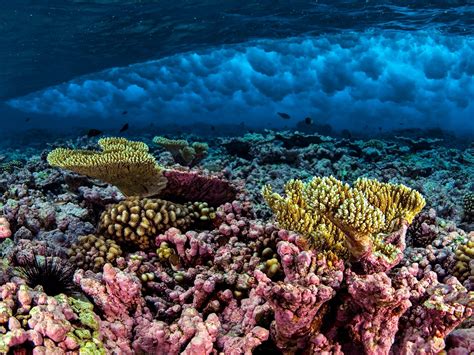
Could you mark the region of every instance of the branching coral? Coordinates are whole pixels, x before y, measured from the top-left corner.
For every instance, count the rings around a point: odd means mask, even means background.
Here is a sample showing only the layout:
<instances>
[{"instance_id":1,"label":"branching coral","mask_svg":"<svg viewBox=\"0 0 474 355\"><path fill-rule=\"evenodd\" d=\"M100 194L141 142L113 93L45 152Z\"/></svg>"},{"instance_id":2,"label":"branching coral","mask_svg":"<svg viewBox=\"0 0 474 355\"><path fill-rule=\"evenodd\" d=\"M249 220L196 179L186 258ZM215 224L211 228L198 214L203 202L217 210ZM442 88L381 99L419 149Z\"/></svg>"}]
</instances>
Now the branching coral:
<instances>
[{"instance_id":1,"label":"branching coral","mask_svg":"<svg viewBox=\"0 0 474 355\"><path fill-rule=\"evenodd\" d=\"M153 137L153 142L169 151L172 154L174 161L182 165L192 166L196 164L206 156L209 147L206 143L196 142L189 144L188 141L180 139L176 140L170 139L160 136Z\"/></svg>"},{"instance_id":2,"label":"branching coral","mask_svg":"<svg viewBox=\"0 0 474 355\"><path fill-rule=\"evenodd\" d=\"M425 205L425 201L419 193L403 185L397 185L381 183L375 180L360 179L356 181L353 188L332 177L316 177L307 183L297 180L290 180L285 186L286 198L274 193L269 185L263 187L263 195L268 204L275 214L277 220L282 227L298 232L306 236L311 244L319 250L334 253L341 257L346 258L350 255L357 260L372 253L384 255L388 260L394 260L398 254L392 244L383 240L391 233L411 222L413 218Z\"/></svg>"},{"instance_id":3,"label":"branching coral","mask_svg":"<svg viewBox=\"0 0 474 355\"><path fill-rule=\"evenodd\" d=\"M99 229L104 235L116 240L119 243L138 246L142 250L150 248L152 240L158 233L163 232L172 227L184 229L188 228L196 220L207 221L214 218L214 211L205 203L197 203L182 205L159 199L148 199L130 198L115 205L112 205L102 214Z\"/></svg>"},{"instance_id":4,"label":"branching coral","mask_svg":"<svg viewBox=\"0 0 474 355\"><path fill-rule=\"evenodd\" d=\"M123 138L103 138L97 142L103 151L83 150L75 150L62 148L58 148L49 153L47 159L50 165L66 169L111 183L119 188L125 195L132 196L150 196L158 194L166 185L166 178L163 177L162 169L157 163L155 159L148 151L148 146L141 142L130 141Z\"/></svg>"}]
</instances>

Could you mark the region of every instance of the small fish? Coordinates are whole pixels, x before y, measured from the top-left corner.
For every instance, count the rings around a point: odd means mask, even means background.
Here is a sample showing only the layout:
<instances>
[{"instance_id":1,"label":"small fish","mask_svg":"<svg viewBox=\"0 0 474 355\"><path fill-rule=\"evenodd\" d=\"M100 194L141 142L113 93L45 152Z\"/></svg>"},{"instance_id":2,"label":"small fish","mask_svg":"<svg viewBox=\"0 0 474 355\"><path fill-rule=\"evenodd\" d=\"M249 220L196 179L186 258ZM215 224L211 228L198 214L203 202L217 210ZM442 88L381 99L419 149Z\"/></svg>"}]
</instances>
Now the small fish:
<instances>
[{"instance_id":1,"label":"small fish","mask_svg":"<svg viewBox=\"0 0 474 355\"><path fill-rule=\"evenodd\" d=\"M211 131L215 131L215 126L211 125L210 127Z\"/></svg>"},{"instance_id":2,"label":"small fish","mask_svg":"<svg viewBox=\"0 0 474 355\"><path fill-rule=\"evenodd\" d=\"M91 138L89 137L94 137L102 134L103 132L99 130L95 129L90 129L87 134L88 137Z\"/></svg>"},{"instance_id":3,"label":"small fish","mask_svg":"<svg viewBox=\"0 0 474 355\"><path fill-rule=\"evenodd\" d=\"M29 117L25 118L25 122L29 122L31 119L32 118Z\"/></svg>"},{"instance_id":4,"label":"small fish","mask_svg":"<svg viewBox=\"0 0 474 355\"><path fill-rule=\"evenodd\" d=\"M121 133L126 131L127 129L128 131L129 126L128 122L127 124L126 122L122 127L119 132Z\"/></svg>"},{"instance_id":5,"label":"small fish","mask_svg":"<svg viewBox=\"0 0 474 355\"><path fill-rule=\"evenodd\" d=\"M382 131L382 127L379 126L378 129L380 131Z\"/></svg>"},{"instance_id":6,"label":"small fish","mask_svg":"<svg viewBox=\"0 0 474 355\"><path fill-rule=\"evenodd\" d=\"M127 115L128 113L128 111L124 110L122 113L122 115Z\"/></svg>"},{"instance_id":7,"label":"small fish","mask_svg":"<svg viewBox=\"0 0 474 355\"><path fill-rule=\"evenodd\" d=\"M311 117L306 117L304 120L305 124L310 125L314 122L313 121Z\"/></svg>"},{"instance_id":8,"label":"small fish","mask_svg":"<svg viewBox=\"0 0 474 355\"><path fill-rule=\"evenodd\" d=\"M283 119L289 119L292 117L288 114L283 112L277 112L278 115Z\"/></svg>"}]
</instances>

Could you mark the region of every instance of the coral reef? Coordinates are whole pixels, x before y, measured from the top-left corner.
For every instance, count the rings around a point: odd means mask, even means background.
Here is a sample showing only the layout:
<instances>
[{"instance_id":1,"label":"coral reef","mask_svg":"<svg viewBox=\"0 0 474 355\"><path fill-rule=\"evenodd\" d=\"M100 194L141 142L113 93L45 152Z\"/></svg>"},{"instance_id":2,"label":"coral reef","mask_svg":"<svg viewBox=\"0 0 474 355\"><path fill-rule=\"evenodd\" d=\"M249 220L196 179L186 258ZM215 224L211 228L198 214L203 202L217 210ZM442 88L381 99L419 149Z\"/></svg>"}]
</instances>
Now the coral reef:
<instances>
[{"instance_id":1,"label":"coral reef","mask_svg":"<svg viewBox=\"0 0 474 355\"><path fill-rule=\"evenodd\" d=\"M468 221L461 222L462 197L472 189L472 149L447 148L437 141L372 139L368 141L332 138L308 133L264 131L239 138L218 138L209 141L208 158L199 161L200 168L192 171L186 168L160 169L159 178L166 180L156 198L141 196L126 197L119 191L121 179L139 171L122 167L120 180L104 182L48 166L46 150L31 157L9 152L6 156L25 162L9 172L0 172L1 224L8 225L13 237L0 239L0 353L141 354L279 354L309 353L318 354L403 354L426 353L468 354L472 349L472 315L474 303L472 268L472 237ZM146 154L153 158L143 143L113 138L97 152L95 140L83 137L51 146L84 147L87 151L66 150L78 159L83 151L85 161L126 154ZM159 163L170 164L170 153L160 155ZM144 187L136 186L137 195L143 195ZM335 177L311 178L331 174ZM211 176L208 171L222 171ZM428 208L419 213L426 202Z\"/></svg>"}]
</instances>

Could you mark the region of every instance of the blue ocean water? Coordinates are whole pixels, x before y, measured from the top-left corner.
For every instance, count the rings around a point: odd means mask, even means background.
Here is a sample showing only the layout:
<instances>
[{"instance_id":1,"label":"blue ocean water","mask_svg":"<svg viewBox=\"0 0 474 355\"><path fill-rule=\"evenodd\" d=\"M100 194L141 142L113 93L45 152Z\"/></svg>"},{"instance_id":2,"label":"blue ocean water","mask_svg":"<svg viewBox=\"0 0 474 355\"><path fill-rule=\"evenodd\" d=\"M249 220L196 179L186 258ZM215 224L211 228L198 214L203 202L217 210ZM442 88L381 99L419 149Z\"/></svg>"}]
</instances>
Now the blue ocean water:
<instances>
[{"instance_id":1,"label":"blue ocean water","mask_svg":"<svg viewBox=\"0 0 474 355\"><path fill-rule=\"evenodd\" d=\"M306 117L321 125L328 125L338 132L344 129L368 133L413 128L433 128L452 131L460 135L474 136L474 1L468 1L324 1L78 1L0 1L0 101L0 117L4 133L35 128L67 130L76 127L114 127L126 121L135 126L178 124L184 126L201 122L212 124L230 124L242 122L249 126L264 128L293 127ZM288 114L289 119L282 119L278 112Z\"/></svg>"}]
</instances>

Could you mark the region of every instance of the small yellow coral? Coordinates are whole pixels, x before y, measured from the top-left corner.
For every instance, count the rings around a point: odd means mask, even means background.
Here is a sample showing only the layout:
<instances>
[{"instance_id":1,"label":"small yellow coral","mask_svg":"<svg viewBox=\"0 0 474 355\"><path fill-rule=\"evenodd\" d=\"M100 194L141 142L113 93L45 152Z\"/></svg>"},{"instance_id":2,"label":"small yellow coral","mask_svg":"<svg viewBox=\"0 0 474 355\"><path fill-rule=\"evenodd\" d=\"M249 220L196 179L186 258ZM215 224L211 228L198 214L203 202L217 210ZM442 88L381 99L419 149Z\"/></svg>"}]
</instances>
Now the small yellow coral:
<instances>
[{"instance_id":1,"label":"small yellow coral","mask_svg":"<svg viewBox=\"0 0 474 355\"><path fill-rule=\"evenodd\" d=\"M359 179L353 188L332 177L316 177L307 183L297 180L290 180L285 186L286 198L274 193L269 185L263 187L263 195L268 204L275 214L276 219L282 227L296 231L303 235L307 236L312 245L321 250L330 251L342 257L346 257L349 252L357 259L371 248L386 255L394 254L390 245L384 245L380 234L391 231L403 220L410 223L415 215L423 208L425 201L419 193L402 185L383 184L375 180Z\"/></svg>"},{"instance_id":2,"label":"small yellow coral","mask_svg":"<svg viewBox=\"0 0 474 355\"><path fill-rule=\"evenodd\" d=\"M163 170L157 163L155 159L148 151L148 147L145 143L132 141L122 138L104 138L97 141L102 151L84 150L76 150L61 148L57 148L48 154L47 160L50 165L66 169L95 178L102 180L118 187L125 195L132 196L150 196L158 194L166 185L167 180L163 175Z\"/></svg>"}]
</instances>

